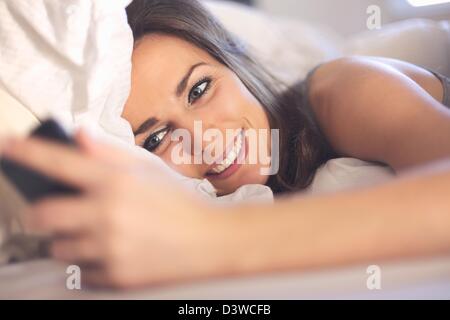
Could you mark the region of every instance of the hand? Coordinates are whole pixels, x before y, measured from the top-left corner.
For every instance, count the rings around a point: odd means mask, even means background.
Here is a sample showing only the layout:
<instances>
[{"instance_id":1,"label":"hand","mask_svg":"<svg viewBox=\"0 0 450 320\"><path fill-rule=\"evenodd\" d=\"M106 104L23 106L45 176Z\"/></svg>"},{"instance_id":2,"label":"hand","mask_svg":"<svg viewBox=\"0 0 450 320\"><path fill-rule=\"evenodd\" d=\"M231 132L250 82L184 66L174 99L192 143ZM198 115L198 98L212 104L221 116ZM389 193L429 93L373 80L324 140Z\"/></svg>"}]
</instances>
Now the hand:
<instances>
[{"instance_id":1,"label":"hand","mask_svg":"<svg viewBox=\"0 0 450 320\"><path fill-rule=\"evenodd\" d=\"M78 264L82 269L82 279L84 283L104 286L126 287L203 277L212 274L215 249L213 239L216 233L209 220L218 213L211 214L212 209L184 190L158 167L132 155L124 150L94 141L83 132L76 134L79 150L34 138L10 140L3 148L4 155L29 167L80 189L82 193L76 196L50 197L33 204L27 224L33 232L49 234L52 238L51 254L56 258L72 264Z\"/></svg>"}]
</instances>

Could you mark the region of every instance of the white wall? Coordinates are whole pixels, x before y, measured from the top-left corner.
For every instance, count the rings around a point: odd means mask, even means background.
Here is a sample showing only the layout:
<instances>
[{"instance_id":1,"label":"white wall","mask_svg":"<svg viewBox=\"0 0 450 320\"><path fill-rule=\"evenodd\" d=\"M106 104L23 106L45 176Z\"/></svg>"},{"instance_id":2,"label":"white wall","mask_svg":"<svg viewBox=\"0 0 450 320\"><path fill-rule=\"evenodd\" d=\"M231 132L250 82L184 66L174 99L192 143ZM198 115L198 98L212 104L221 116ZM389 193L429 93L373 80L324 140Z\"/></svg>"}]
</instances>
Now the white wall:
<instances>
[{"instance_id":1,"label":"white wall","mask_svg":"<svg viewBox=\"0 0 450 320\"><path fill-rule=\"evenodd\" d=\"M424 17L438 20L445 19L450 19L450 4L444 5L440 5L423 9L414 9L406 4L405 0L255 0L256 5L261 8L275 14L284 15L326 25L332 28L342 34L350 34L361 31L367 30L366 23L368 16L366 12L368 6L373 5L378 5L381 9L381 18L383 24L402 19L413 17Z\"/></svg>"}]
</instances>

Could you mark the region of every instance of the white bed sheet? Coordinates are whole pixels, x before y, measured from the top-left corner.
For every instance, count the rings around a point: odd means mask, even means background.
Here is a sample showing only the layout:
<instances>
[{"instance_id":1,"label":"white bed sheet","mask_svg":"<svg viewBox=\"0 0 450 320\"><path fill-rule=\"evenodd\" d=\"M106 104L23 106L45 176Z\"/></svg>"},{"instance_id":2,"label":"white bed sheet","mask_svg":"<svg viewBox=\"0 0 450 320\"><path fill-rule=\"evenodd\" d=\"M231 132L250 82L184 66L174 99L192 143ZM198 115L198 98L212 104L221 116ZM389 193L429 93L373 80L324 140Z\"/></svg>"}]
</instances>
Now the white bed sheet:
<instances>
[{"instance_id":1,"label":"white bed sheet","mask_svg":"<svg viewBox=\"0 0 450 320\"><path fill-rule=\"evenodd\" d=\"M65 265L48 260L41 260L15 265L11 265L0 269L0 299L208 299L316 299L450 299L450 256L445 256L416 260L408 260L379 263L381 270L381 290L369 290L366 284L368 275L366 271L369 264L314 271L262 275L249 277L233 278L181 284L155 288L150 287L138 290L121 291L113 290L90 290L82 287L81 290L68 290L65 284L67 275Z\"/></svg>"}]
</instances>

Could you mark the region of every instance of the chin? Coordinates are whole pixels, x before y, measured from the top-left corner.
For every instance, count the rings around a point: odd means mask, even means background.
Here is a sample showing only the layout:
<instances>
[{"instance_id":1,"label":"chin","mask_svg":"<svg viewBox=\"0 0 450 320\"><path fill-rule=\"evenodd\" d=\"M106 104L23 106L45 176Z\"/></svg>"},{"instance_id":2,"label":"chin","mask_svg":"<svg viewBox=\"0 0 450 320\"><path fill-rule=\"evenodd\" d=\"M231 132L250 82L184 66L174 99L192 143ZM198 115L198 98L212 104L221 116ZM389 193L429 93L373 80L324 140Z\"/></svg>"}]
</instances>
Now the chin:
<instances>
[{"instance_id":1,"label":"chin","mask_svg":"<svg viewBox=\"0 0 450 320\"><path fill-rule=\"evenodd\" d=\"M217 196L222 196L230 194L234 192L241 187L245 185L255 184L264 185L267 183L269 177L260 175L258 171L253 174L248 174L243 178L238 181L229 181L229 183L214 183L211 181L217 191Z\"/></svg>"},{"instance_id":2,"label":"chin","mask_svg":"<svg viewBox=\"0 0 450 320\"><path fill-rule=\"evenodd\" d=\"M220 187L214 186L215 187L217 196L223 196L231 194L237 190L239 188L245 184L243 184L241 185L225 187L224 186Z\"/></svg>"}]
</instances>

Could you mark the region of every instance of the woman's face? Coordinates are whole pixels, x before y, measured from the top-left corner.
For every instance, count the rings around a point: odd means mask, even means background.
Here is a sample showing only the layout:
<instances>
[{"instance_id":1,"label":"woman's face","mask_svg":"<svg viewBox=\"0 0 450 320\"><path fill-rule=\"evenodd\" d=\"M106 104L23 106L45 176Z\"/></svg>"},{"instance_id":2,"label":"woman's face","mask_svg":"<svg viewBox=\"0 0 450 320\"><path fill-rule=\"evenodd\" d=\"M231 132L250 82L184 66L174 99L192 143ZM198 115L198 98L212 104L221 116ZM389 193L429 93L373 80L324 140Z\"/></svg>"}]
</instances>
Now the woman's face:
<instances>
[{"instance_id":1,"label":"woman's face","mask_svg":"<svg viewBox=\"0 0 450 320\"><path fill-rule=\"evenodd\" d=\"M185 176L202 179L207 178L221 194L231 193L244 184L265 184L268 177L260 174L260 168L265 165L244 163L241 159L248 158L249 150L249 139L244 137L248 131L263 129L269 130L268 119L261 105L231 70L218 62L206 52L184 40L170 36L156 34L147 36L140 40L133 53L132 65L131 91L122 116L130 122L134 132L136 143L163 159L169 166ZM176 129L183 129L190 134L191 141L171 141L171 133ZM213 136L212 141L206 141L202 135L209 129L217 129L223 136ZM215 161L201 161L198 155L207 152ZM180 161L180 154L188 157L190 161Z\"/></svg>"}]
</instances>

